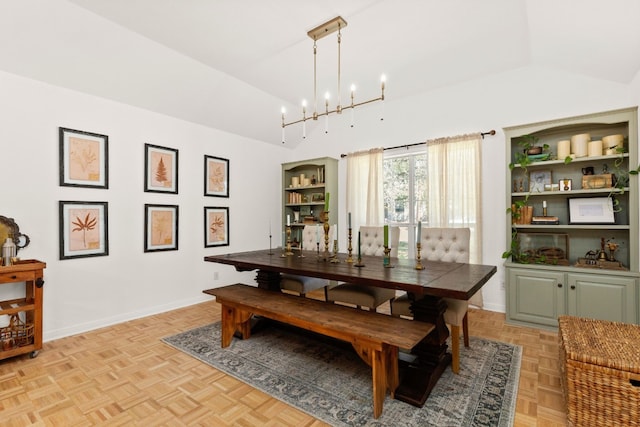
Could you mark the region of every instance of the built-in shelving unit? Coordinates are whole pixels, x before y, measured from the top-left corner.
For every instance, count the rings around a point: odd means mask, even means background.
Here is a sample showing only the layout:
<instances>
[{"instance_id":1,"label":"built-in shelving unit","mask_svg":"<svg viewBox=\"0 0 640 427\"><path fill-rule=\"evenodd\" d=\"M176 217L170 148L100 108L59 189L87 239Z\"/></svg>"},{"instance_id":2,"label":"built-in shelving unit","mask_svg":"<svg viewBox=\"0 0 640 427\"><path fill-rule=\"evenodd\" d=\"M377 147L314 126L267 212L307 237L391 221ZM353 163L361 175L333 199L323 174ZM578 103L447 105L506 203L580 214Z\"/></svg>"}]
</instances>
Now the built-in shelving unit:
<instances>
[{"instance_id":1,"label":"built-in shelving unit","mask_svg":"<svg viewBox=\"0 0 640 427\"><path fill-rule=\"evenodd\" d=\"M638 282L640 262L638 243L638 176L626 173L638 167L637 108L624 109L505 128L507 158L511 165L507 171L507 204L516 215L505 215L507 234L506 248L508 257L506 263L507 321L530 326L557 327L557 316L566 314L632 323L640 323ZM624 136L624 150L602 155L575 157L571 160L557 159L559 141L568 140L578 134L590 134L592 141L619 134ZM588 204L588 208L607 210L606 206L597 206L597 198L613 205L613 222L599 223L597 211L593 223L576 221L576 202ZM525 165L518 163L522 149L522 141L534 136L538 145L548 144L549 160L533 161ZM592 167L594 175L615 175L612 185L583 188L583 177ZM523 205L533 208L532 217L557 218L557 223L537 224L523 223L518 209ZM558 184L558 188L551 191L539 191L537 186L530 187L529 182L544 176L545 183ZM610 242L618 247L613 254L606 248ZM571 187L562 186L566 179L571 181ZM605 248L604 255L601 250L604 242ZM616 177L621 183L616 186Z\"/></svg>"},{"instance_id":2,"label":"built-in shelving unit","mask_svg":"<svg viewBox=\"0 0 640 427\"><path fill-rule=\"evenodd\" d=\"M283 205L282 216L283 225L287 224L287 216L293 230L300 229L306 224L319 224L322 220L322 214L325 209L325 197L329 193L329 224L337 224L338 212L338 160L333 158L325 157L282 164ZM295 232L291 239L297 238Z\"/></svg>"}]
</instances>

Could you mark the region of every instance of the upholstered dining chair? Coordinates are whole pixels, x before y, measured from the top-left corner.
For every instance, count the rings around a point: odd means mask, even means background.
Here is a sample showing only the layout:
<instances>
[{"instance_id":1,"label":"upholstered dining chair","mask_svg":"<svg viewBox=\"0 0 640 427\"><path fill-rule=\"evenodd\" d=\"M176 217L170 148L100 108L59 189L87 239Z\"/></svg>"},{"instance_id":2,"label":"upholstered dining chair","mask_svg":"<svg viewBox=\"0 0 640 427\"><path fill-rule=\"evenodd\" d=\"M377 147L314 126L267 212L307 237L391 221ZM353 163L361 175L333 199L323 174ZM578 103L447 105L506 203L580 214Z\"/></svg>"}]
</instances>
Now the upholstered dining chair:
<instances>
[{"instance_id":1,"label":"upholstered dining chair","mask_svg":"<svg viewBox=\"0 0 640 427\"><path fill-rule=\"evenodd\" d=\"M467 263L469 260L470 228L422 228L421 235L421 255L424 259L433 261ZM465 347L469 347L468 317L468 301L447 298L443 298L447 305L444 317L445 322L451 326L452 362L452 371L457 374L460 366L460 327L462 326ZM410 306L411 302L406 293L391 301L391 312L393 316L401 316L412 317Z\"/></svg>"},{"instance_id":2,"label":"upholstered dining chair","mask_svg":"<svg viewBox=\"0 0 640 427\"><path fill-rule=\"evenodd\" d=\"M326 286L330 283L325 279L287 274L281 274L280 289L294 292L301 296L305 296L307 293L317 289L325 288L325 300L326 298ZM307 256L315 256L317 237L319 233L322 243L324 238L324 231L321 226L317 229L318 226L306 224L302 230L301 243L301 252ZM294 256L299 256L298 252L294 251Z\"/></svg>"},{"instance_id":3,"label":"upholstered dining chair","mask_svg":"<svg viewBox=\"0 0 640 427\"><path fill-rule=\"evenodd\" d=\"M371 311L376 311L378 306L394 298L396 294L396 290L362 285L355 283L340 283L335 285L331 285L327 287L327 301L345 303L355 306L360 309L364 307ZM384 235L382 226L360 226L360 249L362 255L383 257L384 253ZM391 257L397 257L397 253L399 240L399 227L389 227L389 243L391 247ZM357 236L354 240L357 242ZM382 264L382 258L379 263Z\"/></svg>"}]
</instances>

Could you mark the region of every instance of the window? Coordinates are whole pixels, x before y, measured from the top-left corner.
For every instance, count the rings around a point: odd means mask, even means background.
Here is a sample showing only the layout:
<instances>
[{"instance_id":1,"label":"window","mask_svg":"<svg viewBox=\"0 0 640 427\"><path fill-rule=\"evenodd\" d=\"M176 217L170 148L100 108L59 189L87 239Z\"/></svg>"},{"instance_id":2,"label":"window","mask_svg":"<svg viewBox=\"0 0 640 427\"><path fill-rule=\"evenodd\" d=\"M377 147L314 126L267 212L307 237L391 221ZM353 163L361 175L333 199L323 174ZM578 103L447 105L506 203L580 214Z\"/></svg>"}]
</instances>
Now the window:
<instances>
[{"instance_id":1,"label":"window","mask_svg":"<svg viewBox=\"0 0 640 427\"><path fill-rule=\"evenodd\" d=\"M427 193L427 156L423 148L421 152L407 154L405 150L402 154L386 154L383 163L383 170L384 176L383 183L384 213L385 223L400 227L400 241L398 252L398 258L414 258L415 232L418 221L422 221L425 227L427 223L427 203L426 199Z\"/></svg>"},{"instance_id":2,"label":"window","mask_svg":"<svg viewBox=\"0 0 640 427\"><path fill-rule=\"evenodd\" d=\"M398 250L398 257L414 258L415 232L418 221L422 221L423 227L467 227L471 230L470 245L470 262L481 262L481 231L480 143L482 139L480 134L470 134L430 141L426 144L415 147L413 151L401 149L391 153L385 152L383 163L384 179L383 184L384 215L386 223L400 227L400 243Z\"/></svg>"}]
</instances>

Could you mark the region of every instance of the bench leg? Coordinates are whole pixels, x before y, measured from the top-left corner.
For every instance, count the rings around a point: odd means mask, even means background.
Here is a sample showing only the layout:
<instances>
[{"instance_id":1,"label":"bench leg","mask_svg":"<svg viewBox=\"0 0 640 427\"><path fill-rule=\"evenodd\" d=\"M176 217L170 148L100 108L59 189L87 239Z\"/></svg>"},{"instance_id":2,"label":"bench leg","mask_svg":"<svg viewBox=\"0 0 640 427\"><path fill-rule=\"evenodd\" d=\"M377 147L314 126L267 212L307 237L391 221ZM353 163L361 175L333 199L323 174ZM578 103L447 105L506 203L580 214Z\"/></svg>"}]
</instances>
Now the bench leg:
<instances>
[{"instance_id":1,"label":"bench leg","mask_svg":"<svg viewBox=\"0 0 640 427\"><path fill-rule=\"evenodd\" d=\"M387 378L387 387L389 390L391 398L395 398L395 391L399 384L398 360L399 356L399 348L395 346L386 345L384 350L386 354Z\"/></svg>"},{"instance_id":2,"label":"bench leg","mask_svg":"<svg viewBox=\"0 0 640 427\"><path fill-rule=\"evenodd\" d=\"M243 339L248 339L250 336L250 323L251 313L231 307L222 304L221 311L221 347L225 348L229 346L236 331L240 332Z\"/></svg>"},{"instance_id":3,"label":"bench leg","mask_svg":"<svg viewBox=\"0 0 640 427\"><path fill-rule=\"evenodd\" d=\"M372 350L371 353L371 363L373 382L373 412L376 419L382 414L383 404L385 398L387 386L387 367L385 363L385 355L384 351Z\"/></svg>"},{"instance_id":4,"label":"bench leg","mask_svg":"<svg viewBox=\"0 0 640 427\"><path fill-rule=\"evenodd\" d=\"M386 395L388 389L393 399L399 383L398 364L398 347L384 344L381 350L377 350L364 346L352 343L357 353L372 369L372 383L373 405L374 418L378 418L382 413L384 400Z\"/></svg>"}]
</instances>

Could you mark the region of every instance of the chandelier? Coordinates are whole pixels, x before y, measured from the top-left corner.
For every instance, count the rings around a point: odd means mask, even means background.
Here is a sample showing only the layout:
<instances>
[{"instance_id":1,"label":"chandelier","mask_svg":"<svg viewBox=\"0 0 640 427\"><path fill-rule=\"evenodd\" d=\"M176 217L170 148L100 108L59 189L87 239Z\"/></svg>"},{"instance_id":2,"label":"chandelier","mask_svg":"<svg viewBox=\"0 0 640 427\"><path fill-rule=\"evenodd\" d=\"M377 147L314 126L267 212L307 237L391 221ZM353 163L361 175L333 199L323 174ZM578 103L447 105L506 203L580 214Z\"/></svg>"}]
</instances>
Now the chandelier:
<instances>
[{"instance_id":1,"label":"chandelier","mask_svg":"<svg viewBox=\"0 0 640 427\"><path fill-rule=\"evenodd\" d=\"M282 106L282 143L285 144L285 128L291 125L302 123L303 129L303 139L306 139L306 120L318 120L319 117L325 116L325 133L328 133L328 119L329 115L334 113L341 114L343 110L352 109L352 115L351 127L353 127L353 111L356 107L378 101L384 101L384 97L385 83L386 79L384 75L381 76L381 93L379 97L360 102L354 102L355 94L355 85L352 84L350 88L350 99L351 101L349 105L341 105L341 74L340 61L341 29L347 26L347 22L339 16L307 32L307 34L313 41L314 71L314 94L313 113L307 117L307 104L306 100L302 100L302 118L289 122L285 122L285 116L286 110ZM338 54L337 69L337 104L335 109L330 110L329 103L330 94L326 91L325 98L325 112L318 112L317 107L317 64L316 60L317 52L317 46L316 42L320 39L337 31Z\"/></svg>"}]
</instances>

